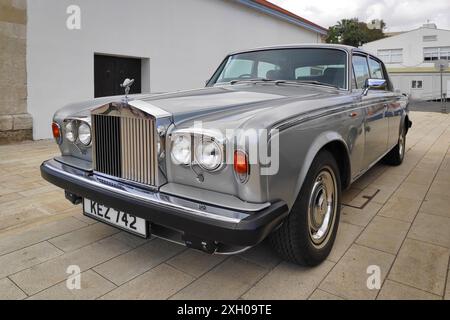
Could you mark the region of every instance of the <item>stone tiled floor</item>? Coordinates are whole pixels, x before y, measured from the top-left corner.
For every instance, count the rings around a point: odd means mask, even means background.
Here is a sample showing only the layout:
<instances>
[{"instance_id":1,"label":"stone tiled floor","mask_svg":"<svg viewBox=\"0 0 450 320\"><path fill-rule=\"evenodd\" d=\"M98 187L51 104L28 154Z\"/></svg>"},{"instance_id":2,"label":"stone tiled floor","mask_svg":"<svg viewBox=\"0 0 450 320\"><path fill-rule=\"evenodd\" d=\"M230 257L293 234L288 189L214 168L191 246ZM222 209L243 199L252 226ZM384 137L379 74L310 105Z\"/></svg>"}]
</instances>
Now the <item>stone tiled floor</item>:
<instances>
[{"instance_id":1,"label":"stone tiled floor","mask_svg":"<svg viewBox=\"0 0 450 320\"><path fill-rule=\"evenodd\" d=\"M440 113L412 113L414 127L408 136L406 161L400 168L377 165L345 192L341 223L335 246L327 261L315 268L304 268L281 261L265 243L245 253L233 257L211 256L157 239L143 240L83 217L80 207L74 207L65 200L62 191L41 180L38 167L42 161L58 153L53 141L46 141L0 146L0 299L9 299L205 299L450 299L449 257L450 249L450 117ZM71 264L81 267L81 290L68 290L66 286L67 269ZM372 265L380 266L382 285L381 290L368 290L367 285L367 268ZM367 202L367 197L373 197L363 209L357 209Z\"/></svg>"}]
</instances>

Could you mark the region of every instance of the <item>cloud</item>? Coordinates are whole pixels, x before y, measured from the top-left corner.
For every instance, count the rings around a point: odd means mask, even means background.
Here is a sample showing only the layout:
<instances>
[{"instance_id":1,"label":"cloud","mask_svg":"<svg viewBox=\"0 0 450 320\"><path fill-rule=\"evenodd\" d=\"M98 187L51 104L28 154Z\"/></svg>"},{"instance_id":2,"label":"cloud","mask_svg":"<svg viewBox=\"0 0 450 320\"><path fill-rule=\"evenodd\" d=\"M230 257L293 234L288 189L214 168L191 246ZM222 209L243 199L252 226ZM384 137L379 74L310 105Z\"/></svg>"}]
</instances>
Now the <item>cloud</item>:
<instances>
[{"instance_id":1,"label":"cloud","mask_svg":"<svg viewBox=\"0 0 450 320\"><path fill-rule=\"evenodd\" d=\"M357 17L362 21L368 22L374 19L382 19L387 23L388 31L404 31L417 28L429 21L437 24L438 28L445 29L450 29L450 0L436 0L426 3L422 0L332 0L316 0L315 2L296 0L270 0L271 2L325 27L333 25L341 19Z\"/></svg>"}]
</instances>

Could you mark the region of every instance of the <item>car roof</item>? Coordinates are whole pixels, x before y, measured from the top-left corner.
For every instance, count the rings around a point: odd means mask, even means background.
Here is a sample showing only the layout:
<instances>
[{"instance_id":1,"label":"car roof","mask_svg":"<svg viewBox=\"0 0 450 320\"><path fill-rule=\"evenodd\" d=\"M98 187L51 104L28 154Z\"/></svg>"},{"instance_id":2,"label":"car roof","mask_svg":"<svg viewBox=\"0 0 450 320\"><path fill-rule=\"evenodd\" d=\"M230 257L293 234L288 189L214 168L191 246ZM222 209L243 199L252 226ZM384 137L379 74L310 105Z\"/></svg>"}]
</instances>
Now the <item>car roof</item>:
<instances>
[{"instance_id":1,"label":"car roof","mask_svg":"<svg viewBox=\"0 0 450 320\"><path fill-rule=\"evenodd\" d=\"M354 47L346 45L337 44L317 43L306 43L304 44L293 44L281 45L261 47L245 50L236 51L229 54L229 55L233 55L243 53L267 50L282 49L287 49L308 48L317 48L334 49L338 49L346 51L350 53L357 52L369 55L371 54L359 48Z\"/></svg>"}]
</instances>

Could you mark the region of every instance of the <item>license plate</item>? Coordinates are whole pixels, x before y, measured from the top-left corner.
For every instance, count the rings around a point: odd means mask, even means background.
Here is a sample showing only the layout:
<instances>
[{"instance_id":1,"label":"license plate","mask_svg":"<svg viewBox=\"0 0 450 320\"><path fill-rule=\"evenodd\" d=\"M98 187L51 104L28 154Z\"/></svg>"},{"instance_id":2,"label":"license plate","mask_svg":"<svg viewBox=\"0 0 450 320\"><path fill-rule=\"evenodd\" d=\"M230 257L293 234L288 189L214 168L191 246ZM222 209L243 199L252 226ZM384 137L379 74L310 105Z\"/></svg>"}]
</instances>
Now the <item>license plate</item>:
<instances>
[{"instance_id":1,"label":"license plate","mask_svg":"<svg viewBox=\"0 0 450 320\"><path fill-rule=\"evenodd\" d=\"M111 208L105 206L94 201L87 199L83 199L83 211L86 216L91 217L95 219L117 227L146 238L148 236L146 220L118 210Z\"/></svg>"}]
</instances>

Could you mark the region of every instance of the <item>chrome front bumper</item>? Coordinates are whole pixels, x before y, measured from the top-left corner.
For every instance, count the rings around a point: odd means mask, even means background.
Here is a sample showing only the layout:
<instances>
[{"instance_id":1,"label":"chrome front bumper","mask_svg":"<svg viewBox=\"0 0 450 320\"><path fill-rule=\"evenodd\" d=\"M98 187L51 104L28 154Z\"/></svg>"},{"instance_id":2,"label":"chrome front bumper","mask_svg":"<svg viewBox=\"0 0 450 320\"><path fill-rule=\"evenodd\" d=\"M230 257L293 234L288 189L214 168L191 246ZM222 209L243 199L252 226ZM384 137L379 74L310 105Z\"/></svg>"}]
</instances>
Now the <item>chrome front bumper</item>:
<instances>
[{"instance_id":1,"label":"chrome front bumper","mask_svg":"<svg viewBox=\"0 0 450 320\"><path fill-rule=\"evenodd\" d=\"M259 243L272 231L280 225L288 213L288 207L284 202L278 201L270 204L264 205L262 210L256 211L253 206L252 210L238 210L187 199L158 191L142 189L128 184L67 165L53 159L45 162L41 166L41 173L44 179L57 186L81 198L88 198L108 206L140 217L149 222L151 226L158 225L179 232L183 238L194 238L221 244L244 247L253 246Z\"/></svg>"}]
</instances>

